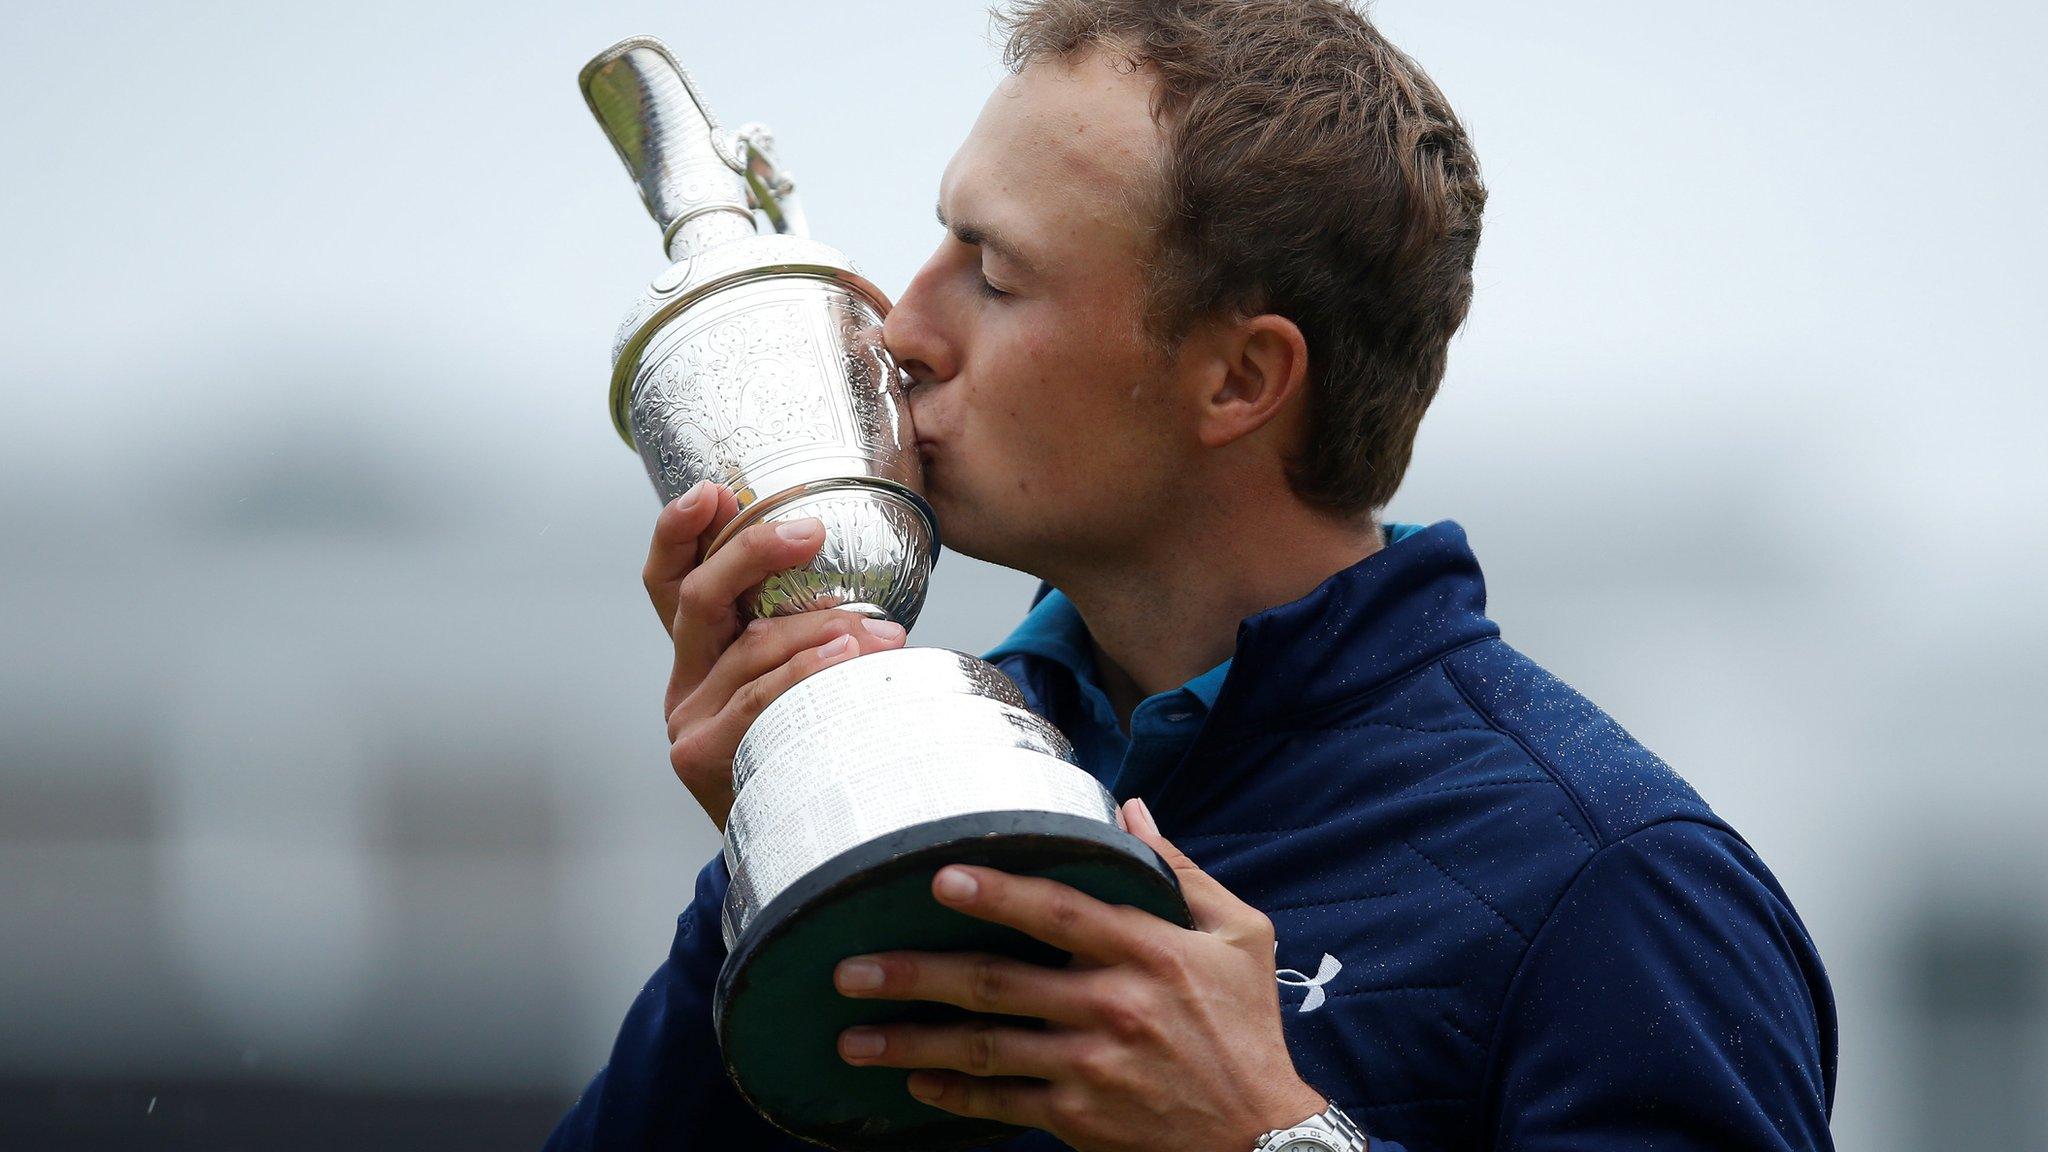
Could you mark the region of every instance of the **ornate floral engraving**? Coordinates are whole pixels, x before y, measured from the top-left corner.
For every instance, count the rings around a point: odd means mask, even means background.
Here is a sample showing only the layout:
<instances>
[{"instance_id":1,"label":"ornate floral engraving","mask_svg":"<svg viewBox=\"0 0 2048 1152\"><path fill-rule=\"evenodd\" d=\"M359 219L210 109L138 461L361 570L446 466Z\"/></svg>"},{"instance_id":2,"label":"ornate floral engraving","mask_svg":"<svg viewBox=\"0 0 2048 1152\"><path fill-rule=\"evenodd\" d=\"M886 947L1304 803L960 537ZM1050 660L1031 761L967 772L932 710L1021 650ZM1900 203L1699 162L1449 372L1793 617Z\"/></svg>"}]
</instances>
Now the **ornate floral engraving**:
<instances>
[{"instance_id":1,"label":"ornate floral engraving","mask_svg":"<svg viewBox=\"0 0 2048 1152\"><path fill-rule=\"evenodd\" d=\"M937 535L928 513L900 492L918 485L919 475L900 372L882 345L880 310L845 286L806 276L752 279L722 289L661 324L639 347L627 420L661 497L671 500L705 479L731 485L750 520L757 505L774 521L814 515L825 520L827 543L810 567L772 579L760 592L755 610L766 615L837 605L861 605L909 626L921 609Z\"/></svg>"},{"instance_id":2,"label":"ornate floral engraving","mask_svg":"<svg viewBox=\"0 0 2048 1152\"><path fill-rule=\"evenodd\" d=\"M826 543L810 565L779 575L761 586L756 610L762 615L784 615L817 608L856 604L871 605L907 628L913 625L925 597L931 566L932 533L927 518L898 499L875 492L851 491L797 501L770 518L775 521L815 516L825 523Z\"/></svg>"},{"instance_id":3,"label":"ornate floral engraving","mask_svg":"<svg viewBox=\"0 0 2048 1152\"><path fill-rule=\"evenodd\" d=\"M637 441L651 453L648 463L660 478L664 493L684 491L705 478L728 480L738 475L745 464L771 453L808 443L835 444L839 438L828 389L833 380L823 369L805 309L797 303L747 309L686 338L643 372L641 391L633 416Z\"/></svg>"}]
</instances>

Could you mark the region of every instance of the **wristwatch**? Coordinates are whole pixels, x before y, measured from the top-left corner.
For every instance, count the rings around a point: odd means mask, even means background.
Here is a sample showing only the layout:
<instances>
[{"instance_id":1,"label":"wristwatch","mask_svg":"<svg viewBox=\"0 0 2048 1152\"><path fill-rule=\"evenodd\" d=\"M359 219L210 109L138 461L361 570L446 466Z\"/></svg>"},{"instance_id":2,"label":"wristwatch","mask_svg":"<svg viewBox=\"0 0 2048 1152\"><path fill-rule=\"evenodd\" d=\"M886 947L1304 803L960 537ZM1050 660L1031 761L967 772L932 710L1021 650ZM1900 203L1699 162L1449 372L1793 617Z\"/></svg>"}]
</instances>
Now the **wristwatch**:
<instances>
[{"instance_id":1,"label":"wristwatch","mask_svg":"<svg viewBox=\"0 0 2048 1152\"><path fill-rule=\"evenodd\" d=\"M1324 1111L1288 1128L1270 1131L1257 1142L1252 1152L1368 1152L1367 1136L1332 1102Z\"/></svg>"}]
</instances>

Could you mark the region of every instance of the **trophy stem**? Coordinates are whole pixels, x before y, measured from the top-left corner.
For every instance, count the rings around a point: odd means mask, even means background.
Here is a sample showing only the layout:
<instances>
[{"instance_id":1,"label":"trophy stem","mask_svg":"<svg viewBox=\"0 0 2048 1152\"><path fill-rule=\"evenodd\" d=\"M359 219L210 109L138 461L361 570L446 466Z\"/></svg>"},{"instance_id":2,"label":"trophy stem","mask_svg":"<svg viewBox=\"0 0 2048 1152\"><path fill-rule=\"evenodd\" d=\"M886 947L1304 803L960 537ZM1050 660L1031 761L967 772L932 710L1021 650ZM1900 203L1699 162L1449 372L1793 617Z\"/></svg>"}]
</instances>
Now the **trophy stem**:
<instances>
[{"instance_id":1,"label":"trophy stem","mask_svg":"<svg viewBox=\"0 0 2048 1152\"><path fill-rule=\"evenodd\" d=\"M755 222L750 213L744 216L736 215L731 209L721 206L676 221L665 230L664 249L671 261L682 261L697 253L716 246L750 238L758 234Z\"/></svg>"}]
</instances>

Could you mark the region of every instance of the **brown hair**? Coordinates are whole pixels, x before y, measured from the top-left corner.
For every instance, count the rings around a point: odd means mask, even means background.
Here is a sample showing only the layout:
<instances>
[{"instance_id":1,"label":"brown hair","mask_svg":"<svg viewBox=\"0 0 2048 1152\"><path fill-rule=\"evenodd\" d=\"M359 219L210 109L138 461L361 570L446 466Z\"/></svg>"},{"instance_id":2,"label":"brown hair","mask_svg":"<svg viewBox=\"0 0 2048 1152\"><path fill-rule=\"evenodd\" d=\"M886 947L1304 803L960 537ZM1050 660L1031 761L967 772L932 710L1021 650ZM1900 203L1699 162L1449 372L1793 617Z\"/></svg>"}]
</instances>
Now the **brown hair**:
<instances>
[{"instance_id":1,"label":"brown hair","mask_svg":"<svg viewBox=\"0 0 2048 1152\"><path fill-rule=\"evenodd\" d=\"M1012 70L1095 47L1156 76L1153 114L1166 134L1166 165L1155 219L1147 317L1156 336L1171 344L1199 318L1230 312L1281 314L1300 326L1309 349L1309 438L1289 465L1290 483L1303 499L1345 514L1373 513L1392 497L1407 467L1419 423L1445 372L1448 342L1468 312L1485 192L1468 138L1440 91L1416 63L1385 40L1360 12L1340 0L1012 0L994 14L1009 36L1003 59Z\"/></svg>"}]
</instances>

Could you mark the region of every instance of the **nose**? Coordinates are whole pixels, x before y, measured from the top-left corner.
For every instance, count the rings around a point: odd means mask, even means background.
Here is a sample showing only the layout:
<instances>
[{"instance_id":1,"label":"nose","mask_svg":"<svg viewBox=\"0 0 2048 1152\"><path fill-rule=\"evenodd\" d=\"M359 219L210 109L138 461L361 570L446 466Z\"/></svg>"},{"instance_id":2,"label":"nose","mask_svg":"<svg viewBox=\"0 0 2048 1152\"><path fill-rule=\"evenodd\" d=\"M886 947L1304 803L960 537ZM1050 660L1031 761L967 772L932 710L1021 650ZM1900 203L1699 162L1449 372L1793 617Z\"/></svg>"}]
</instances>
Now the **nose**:
<instances>
[{"instance_id":1,"label":"nose","mask_svg":"<svg viewBox=\"0 0 2048 1152\"><path fill-rule=\"evenodd\" d=\"M883 342L892 357L916 385L941 383L952 378L959 369L959 355L941 308L940 279L937 268L939 258L936 254L914 277L884 321Z\"/></svg>"}]
</instances>

